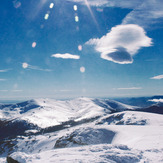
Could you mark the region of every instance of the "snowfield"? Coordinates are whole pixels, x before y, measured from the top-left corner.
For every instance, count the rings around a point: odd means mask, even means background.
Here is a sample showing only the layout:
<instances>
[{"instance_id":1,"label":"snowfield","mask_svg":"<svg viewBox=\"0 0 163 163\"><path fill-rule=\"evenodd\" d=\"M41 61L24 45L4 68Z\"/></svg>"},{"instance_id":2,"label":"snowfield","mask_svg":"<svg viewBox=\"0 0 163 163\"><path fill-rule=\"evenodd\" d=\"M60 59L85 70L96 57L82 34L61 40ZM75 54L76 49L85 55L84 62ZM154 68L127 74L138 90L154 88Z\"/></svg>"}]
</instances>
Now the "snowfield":
<instances>
[{"instance_id":1,"label":"snowfield","mask_svg":"<svg viewBox=\"0 0 163 163\"><path fill-rule=\"evenodd\" d=\"M136 111L137 107L124 104L111 100L107 100L84 98L80 98L72 100L61 101L50 99L42 99L32 100L12 105L2 105L0 111L0 135L1 139L0 146L0 162L5 163L14 160L16 160L21 163L58 162L56 163L65 162L78 162L87 162L134 163L138 162L142 163L147 162L152 163L163 162L163 115Z\"/></svg>"}]
</instances>

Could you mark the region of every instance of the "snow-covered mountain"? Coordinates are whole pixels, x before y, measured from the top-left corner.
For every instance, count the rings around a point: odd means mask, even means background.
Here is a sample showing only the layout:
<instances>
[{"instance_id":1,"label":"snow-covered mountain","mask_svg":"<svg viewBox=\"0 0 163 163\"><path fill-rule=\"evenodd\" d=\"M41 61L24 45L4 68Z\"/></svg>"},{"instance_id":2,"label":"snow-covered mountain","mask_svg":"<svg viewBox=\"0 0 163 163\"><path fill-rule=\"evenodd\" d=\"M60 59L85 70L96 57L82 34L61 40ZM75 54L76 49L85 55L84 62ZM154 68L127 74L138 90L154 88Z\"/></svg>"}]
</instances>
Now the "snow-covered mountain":
<instances>
[{"instance_id":1,"label":"snow-covered mountain","mask_svg":"<svg viewBox=\"0 0 163 163\"><path fill-rule=\"evenodd\" d=\"M139 111L152 113L163 114L163 103L161 102L157 102L156 104L152 104L151 106L143 108L139 108L135 110Z\"/></svg>"},{"instance_id":2,"label":"snow-covered mountain","mask_svg":"<svg viewBox=\"0 0 163 163\"><path fill-rule=\"evenodd\" d=\"M24 102L12 105L5 105L1 106L0 115L0 119L9 120L15 119L20 120L24 120L37 126L43 128L61 124L61 123L72 120L77 121L81 121L81 120L93 118L105 115L106 114L119 111L130 110L135 109L136 107L128 105L126 105L122 103L111 100L103 100L87 98L79 98L72 100L62 101L50 99L37 99Z\"/></svg>"},{"instance_id":3,"label":"snow-covered mountain","mask_svg":"<svg viewBox=\"0 0 163 163\"><path fill-rule=\"evenodd\" d=\"M163 162L163 115L146 112L140 112L138 107L127 105L116 101L99 99L85 98L78 98L71 100L64 101L49 99L37 99L11 105L1 105L0 112L0 162L5 163L15 160L21 163L54 162L60 163L61 162L109 162L117 163L156 162Z\"/></svg>"}]
</instances>

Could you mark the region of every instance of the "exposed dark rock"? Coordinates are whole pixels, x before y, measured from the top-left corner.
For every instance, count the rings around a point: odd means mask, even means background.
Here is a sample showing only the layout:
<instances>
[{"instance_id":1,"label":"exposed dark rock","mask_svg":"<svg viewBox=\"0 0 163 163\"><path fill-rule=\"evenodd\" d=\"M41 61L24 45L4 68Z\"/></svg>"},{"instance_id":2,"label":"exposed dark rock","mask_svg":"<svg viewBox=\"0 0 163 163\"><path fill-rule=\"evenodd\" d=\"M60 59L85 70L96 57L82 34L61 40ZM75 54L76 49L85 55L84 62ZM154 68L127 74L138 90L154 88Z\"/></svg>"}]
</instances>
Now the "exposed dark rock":
<instances>
[{"instance_id":1,"label":"exposed dark rock","mask_svg":"<svg viewBox=\"0 0 163 163\"><path fill-rule=\"evenodd\" d=\"M7 163L20 163L9 156L7 158Z\"/></svg>"}]
</instances>

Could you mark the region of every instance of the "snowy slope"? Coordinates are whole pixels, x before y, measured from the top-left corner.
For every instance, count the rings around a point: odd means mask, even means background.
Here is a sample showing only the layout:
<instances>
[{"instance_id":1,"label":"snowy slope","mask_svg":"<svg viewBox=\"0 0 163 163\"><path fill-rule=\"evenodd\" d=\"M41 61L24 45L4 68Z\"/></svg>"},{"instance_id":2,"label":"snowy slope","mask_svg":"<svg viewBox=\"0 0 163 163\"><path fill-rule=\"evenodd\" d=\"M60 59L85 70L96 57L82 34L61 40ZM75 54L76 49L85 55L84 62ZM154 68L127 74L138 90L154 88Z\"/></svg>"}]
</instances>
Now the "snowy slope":
<instances>
[{"instance_id":1,"label":"snowy slope","mask_svg":"<svg viewBox=\"0 0 163 163\"><path fill-rule=\"evenodd\" d=\"M21 163L31 163L53 162L58 163L62 162L67 163L91 163L89 162L98 163L146 163L144 162L150 163L154 163L152 162L158 163L163 161L162 154L163 156L163 150L155 150L155 152L151 150L144 151L132 149L127 147L128 146L120 145L114 145L102 144L100 145L85 146L81 147L69 148L51 150L37 154L28 154L20 152L16 153L14 153L10 156L14 159L17 160Z\"/></svg>"},{"instance_id":2,"label":"snowy slope","mask_svg":"<svg viewBox=\"0 0 163 163\"><path fill-rule=\"evenodd\" d=\"M39 141L37 138L35 144L32 138L26 145L26 146L22 144L22 147L26 148L22 154L23 150L19 150L10 156L22 163L29 162L57 162L94 162L109 162L130 163L132 160L132 163L139 162L162 162L163 160L162 153L163 155L163 137L162 130L163 132L163 127L157 126L145 126L111 125L101 125L95 126L91 123L88 127L83 125L78 128L76 127L69 130L60 132L55 135L46 135L39 136ZM27 149L28 145L34 146L38 149L41 151L33 152ZM28 140L24 139L22 142L26 142ZM34 145L38 143L37 147ZM60 145L62 146L56 146L56 144ZM56 138L54 140L53 136Z\"/></svg>"},{"instance_id":3,"label":"snowy slope","mask_svg":"<svg viewBox=\"0 0 163 163\"><path fill-rule=\"evenodd\" d=\"M54 150L50 150L43 153L36 154L30 155L23 153L14 153L10 156L14 159L17 160L21 163L31 163L31 162L35 163L50 162L54 162L58 163L62 162L69 163L77 163L81 162L85 163L87 162L100 163L98 162L109 163L107 162L114 163L120 162L127 163L134 163L138 162L142 159L142 155L140 151L134 150L132 150L125 146L115 146L109 145L104 145L85 146L81 148L69 148Z\"/></svg>"}]
</instances>

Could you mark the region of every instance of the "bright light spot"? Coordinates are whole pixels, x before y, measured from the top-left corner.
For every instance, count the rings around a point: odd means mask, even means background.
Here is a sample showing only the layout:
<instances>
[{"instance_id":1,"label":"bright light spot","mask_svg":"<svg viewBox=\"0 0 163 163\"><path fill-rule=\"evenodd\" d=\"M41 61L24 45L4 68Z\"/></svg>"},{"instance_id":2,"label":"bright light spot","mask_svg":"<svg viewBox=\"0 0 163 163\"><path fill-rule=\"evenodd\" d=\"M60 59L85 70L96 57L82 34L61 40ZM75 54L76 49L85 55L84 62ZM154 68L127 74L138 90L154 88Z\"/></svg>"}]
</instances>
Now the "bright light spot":
<instances>
[{"instance_id":1,"label":"bright light spot","mask_svg":"<svg viewBox=\"0 0 163 163\"><path fill-rule=\"evenodd\" d=\"M85 67L80 67L80 72L84 73L85 71Z\"/></svg>"},{"instance_id":2,"label":"bright light spot","mask_svg":"<svg viewBox=\"0 0 163 163\"><path fill-rule=\"evenodd\" d=\"M78 7L77 9L77 5L74 5L73 7L75 12L76 10L77 12Z\"/></svg>"},{"instance_id":3,"label":"bright light spot","mask_svg":"<svg viewBox=\"0 0 163 163\"><path fill-rule=\"evenodd\" d=\"M54 7L54 3L51 3L49 7L49 8L53 8Z\"/></svg>"},{"instance_id":4,"label":"bright light spot","mask_svg":"<svg viewBox=\"0 0 163 163\"><path fill-rule=\"evenodd\" d=\"M75 16L75 21L78 22L79 21L79 17L77 16Z\"/></svg>"},{"instance_id":5,"label":"bright light spot","mask_svg":"<svg viewBox=\"0 0 163 163\"><path fill-rule=\"evenodd\" d=\"M49 17L49 14L45 14L44 18L46 21Z\"/></svg>"},{"instance_id":6,"label":"bright light spot","mask_svg":"<svg viewBox=\"0 0 163 163\"><path fill-rule=\"evenodd\" d=\"M82 51L82 45L78 45L78 50L81 51Z\"/></svg>"},{"instance_id":7,"label":"bright light spot","mask_svg":"<svg viewBox=\"0 0 163 163\"><path fill-rule=\"evenodd\" d=\"M37 47L36 46L36 42L33 42L32 45L33 48Z\"/></svg>"},{"instance_id":8,"label":"bright light spot","mask_svg":"<svg viewBox=\"0 0 163 163\"><path fill-rule=\"evenodd\" d=\"M22 66L24 69L28 68L28 63L24 62L23 64L22 62Z\"/></svg>"}]
</instances>

